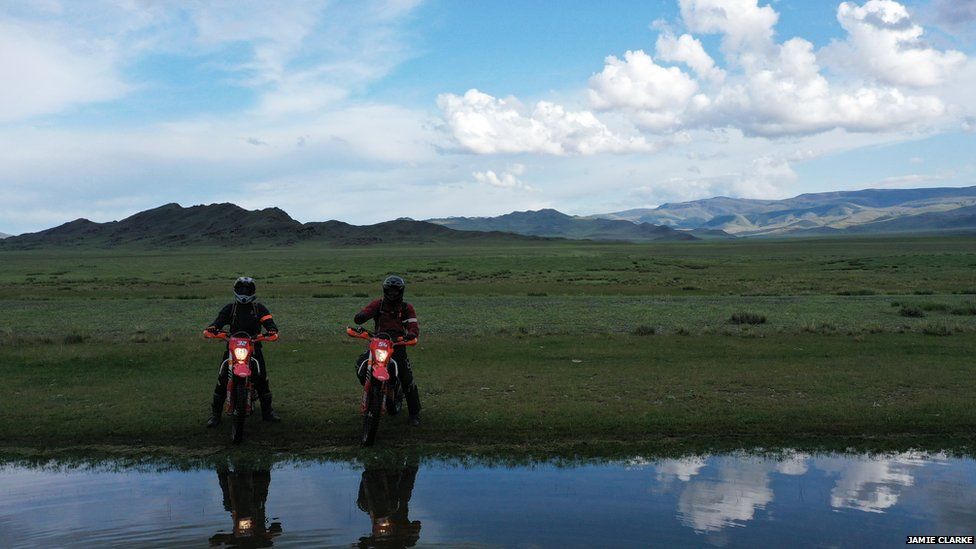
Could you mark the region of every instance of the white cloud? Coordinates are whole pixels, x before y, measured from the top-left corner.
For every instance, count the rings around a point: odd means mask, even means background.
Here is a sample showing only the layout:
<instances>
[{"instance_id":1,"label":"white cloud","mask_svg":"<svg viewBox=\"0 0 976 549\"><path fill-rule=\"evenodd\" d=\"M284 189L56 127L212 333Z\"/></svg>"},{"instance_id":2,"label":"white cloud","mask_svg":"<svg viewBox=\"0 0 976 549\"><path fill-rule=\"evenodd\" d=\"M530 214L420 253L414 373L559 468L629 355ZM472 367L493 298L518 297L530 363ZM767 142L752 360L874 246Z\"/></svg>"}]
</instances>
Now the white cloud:
<instances>
[{"instance_id":1,"label":"white cloud","mask_svg":"<svg viewBox=\"0 0 976 549\"><path fill-rule=\"evenodd\" d=\"M923 28L914 22L905 6L893 0L870 0L861 6L847 1L840 4L837 11L837 19L848 35L844 41L835 41L824 49L822 54L832 67L872 76L882 83L897 86L926 87L941 84L965 63L966 55L956 50L938 51L923 40Z\"/></svg>"},{"instance_id":2,"label":"white cloud","mask_svg":"<svg viewBox=\"0 0 976 549\"><path fill-rule=\"evenodd\" d=\"M759 7L757 0L679 0L680 10L683 21L689 30L696 33L711 34L721 34L723 38L723 47L727 55L737 55L743 51L761 51L771 44L778 15L772 7L768 6Z\"/></svg>"},{"instance_id":3,"label":"white cloud","mask_svg":"<svg viewBox=\"0 0 976 549\"><path fill-rule=\"evenodd\" d=\"M713 59L704 49L700 41L689 34L684 34L676 38L673 33L666 32L659 35L655 47L655 51L658 58L669 62L682 62L696 72L699 78L720 83L725 79L725 71L717 67Z\"/></svg>"},{"instance_id":4,"label":"white cloud","mask_svg":"<svg viewBox=\"0 0 976 549\"><path fill-rule=\"evenodd\" d=\"M53 113L77 105L114 99L128 92L131 87L124 83L113 66L114 60L112 54L95 47L84 50L36 27L0 20L0 119L0 123Z\"/></svg>"},{"instance_id":5,"label":"white cloud","mask_svg":"<svg viewBox=\"0 0 976 549\"><path fill-rule=\"evenodd\" d=\"M656 64L644 51L626 51L623 61L612 55L606 58L604 69L589 79L589 103L598 110L628 109L637 112L639 125L654 130L666 130L680 123L679 114L685 110L698 88L697 82L677 67L666 68Z\"/></svg>"},{"instance_id":6,"label":"white cloud","mask_svg":"<svg viewBox=\"0 0 976 549\"><path fill-rule=\"evenodd\" d=\"M836 90L821 73L811 43L799 38L794 38L771 49L776 55L765 57L750 57L740 78L722 88L703 117L707 125L738 127L751 134L768 136L812 134L839 128L854 131L880 132L898 130L934 120L945 112L944 104L936 97L906 95L897 88L862 86Z\"/></svg>"},{"instance_id":7,"label":"white cloud","mask_svg":"<svg viewBox=\"0 0 976 549\"><path fill-rule=\"evenodd\" d=\"M640 137L627 138L617 135L588 111L567 111L563 106L540 100L530 112L514 98L500 99L473 89L460 96L445 93L438 97L438 105L443 112L452 135L464 149L480 154L533 152L558 155L573 154L591 154L605 152L626 152L651 150L650 145Z\"/></svg>"},{"instance_id":8,"label":"white cloud","mask_svg":"<svg viewBox=\"0 0 976 549\"><path fill-rule=\"evenodd\" d=\"M520 164L514 164L505 170L498 173L492 170L480 171L473 172L472 175L477 182L505 189L517 189L532 190L530 186L525 185L519 178L525 171L524 165Z\"/></svg>"},{"instance_id":9,"label":"white cloud","mask_svg":"<svg viewBox=\"0 0 976 549\"><path fill-rule=\"evenodd\" d=\"M812 43L801 38L793 38L780 44L773 40L777 13L769 6L759 7L757 0L681 0L681 12L686 25L693 31L722 34L726 60L740 69L711 99L695 121L705 127L737 127L750 134L772 137L783 135L806 135L838 128L858 132L883 132L907 129L936 120L944 114L945 106L937 97L908 95L896 87L832 83L822 74ZM853 47L860 52L867 47L857 38Z\"/></svg>"},{"instance_id":10,"label":"white cloud","mask_svg":"<svg viewBox=\"0 0 976 549\"><path fill-rule=\"evenodd\" d=\"M679 0L683 22L690 31L720 34L729 71L718 68L697 38L689 33L678 37L664 24L656 45L658 62L642 50L627 51L622 58L608 56L601 71L590 77L586 91L589 105L598 113L571 110L542 100L530 114L515 98L500 99L472 90L463 97L442 94L439 102L454 138L466 149L479 154L530 152L551 154L656 151L639 137L621 138L635 129L650 135L693 129L737 128L748 136L775 137L812 135L839 129L849 132L886 133L916 131L947 122L947 113L957 117L959 109L949 110L937 95L906 93L892 78L878 83L830 79L823 73L812 43L800 37L780 43L774 40L778 13L770 6L760 6L757 0ZM870 0L862 7L842 3L839 13L842 21L855 20L876 30L868 37L855 24L845 25L851 36L842 46L867 57L880 45L891 50L892 70L901 62L926 65L907 78L918 84L933 80L935 73L955 66L966 57L957 52L940 52L919 43L922 29L899 16L904 7L890 0ZM694 71L700 82L678 67L661 65L660 61L684 63ZM877 26L890 19L890 29Z\"/></svg>"}]
</instances>

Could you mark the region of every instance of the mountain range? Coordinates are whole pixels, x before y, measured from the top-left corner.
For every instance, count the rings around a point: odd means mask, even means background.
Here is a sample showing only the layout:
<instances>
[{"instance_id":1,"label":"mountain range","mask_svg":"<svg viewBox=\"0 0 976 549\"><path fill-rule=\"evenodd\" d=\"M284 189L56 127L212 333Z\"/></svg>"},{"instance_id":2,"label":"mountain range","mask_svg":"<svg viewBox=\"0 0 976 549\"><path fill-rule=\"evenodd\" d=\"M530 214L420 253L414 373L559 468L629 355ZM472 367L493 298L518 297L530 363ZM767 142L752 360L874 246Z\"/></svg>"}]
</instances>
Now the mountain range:
<instances>
[{"instance_id":1,"label":"mountain range","mask_svg":"<svg viewBox=\"0 0 976 549\"><path fill-rule=\"evenodd\" d=\"M976 229L976 222L971 207L976 206L976 186L963 188L875 189L805 194L782 200L764 200L721 197L685 202L664 204L655 208L643 208L590 216L591 219L609 219L661 225L686 230L717 229L738 236L759 236L849 233L873 233Z\"/></svg>"},{"instance_id":2,"label":"mountain range","mask_svg":"<svg viewBox=\"0 0 976 549\"><path fill-rule=\"evenodd\" d=\"M0 232L0 239L4 239L9 237L13 235L11 235L4 233Z\"/></svg>"},{"instance_id":3,"label":"mountain range","mask_svg":"<svg viewBox=\"0 0 976 549\"><path fill-rule=\"evenodd\" d=\"M108 248L123 246L154 248L197 246L237 247L246 246L270 247L291 245L302 242L321 242L339 245L390 243L451 242L518 242L544 240L537 237L495 232L468 232L456 231L427 222L401 219L364 226L356 226L338 221L303 223L295 220L278 208L251 211L229 203L183 207L174 203L138 213L122 220L102 224L81 218L47 230L7 238L0 242L0 248L23 249L50 247L85 247Z\"/></svg>"},{"instance_id":4,"label":"mountain range","mask_svg":"<svg viewBox=\"0 0 976 549\"><path fill-rule=\"evenodd\" d=\"M814 236L818 235L943 232L976 232L976 187L959 188L903 189L877 189L808 194L782 200L763 200L720 197L584 217L568 215L552 209L516 212L494 217L453 217L417 221L405 218L360 227L339 221L301 223L276 207L252 211L228 203L183 207L174 203L147 210L118 221L98 223L82 218L39 232L11 236L0 233L0 249L29 249L53 246L109 248L119 246L154 248L194 246L283 246L306 242L321 242L337 245L443 242L527 242L554 238L651 242L762 236Z\"/></svg>"},{"instance_id":5,"label":"mountain range","mask_svg":"<svg viewBox=\"0 0 976 549\"><path fill-rule=\"evenodd\" d=\"M432 223L461 231L498 231L537 236L576 239L607 240L622 240L640 242L670 240L695 240L702 237L709 238L731 237L726 233L716 230L685 231L655 224L618 219L588 218L568 215L553 209L541 209L543 210L515 212L495 217L453 217L426 220Z\"/></svg>"}]
</instances>

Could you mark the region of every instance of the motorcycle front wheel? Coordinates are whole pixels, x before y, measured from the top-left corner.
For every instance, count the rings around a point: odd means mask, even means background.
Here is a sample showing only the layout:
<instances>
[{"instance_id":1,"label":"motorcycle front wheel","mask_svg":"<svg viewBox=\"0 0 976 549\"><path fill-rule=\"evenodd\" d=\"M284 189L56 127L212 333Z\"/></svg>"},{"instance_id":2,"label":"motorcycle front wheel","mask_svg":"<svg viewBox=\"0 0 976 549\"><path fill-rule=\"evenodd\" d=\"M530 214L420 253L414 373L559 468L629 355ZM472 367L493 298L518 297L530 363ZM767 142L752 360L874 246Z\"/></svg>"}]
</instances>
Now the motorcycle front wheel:
<instances>
[{"instance_id":1,"label":"motorcycle front wheel","mask_svg":"<svg viewBox=\"0 0 976 549\"><path fill-rule=\"evenodd\" d=\"M383 400L385 396L382 383L377 382L373 379L367 399L367 405L365 414L363 416L363 427L361 441L361 446L372 446L377 432L380 419Z\"/></svg>"},{"instance_id":2,"label":"motorcycle front wheel","mask_svg":"<svg viewBox=\"0 0 976 549\"><path fill-rule=\"evenodd\" d=\"M403 402L403 394L398 385L392 397L388 395L386 397L386 410L389 415L397 415L401 411Z\"/></svg>"},{"instance_id":3,"label":"motorcycle front wheel","mask_svg":"<svg viewBox=\"0 0 976 549\"><path fill-rule=\"evenodd\" d=\"M233 394L234 400L234 413L231 424L231 434L232 442L236 444L243 442L244 430L244 425L246 417L247 400L249 396L245 380L239 378L234 381L234 390Z\"/></svg>"}]
</instances>

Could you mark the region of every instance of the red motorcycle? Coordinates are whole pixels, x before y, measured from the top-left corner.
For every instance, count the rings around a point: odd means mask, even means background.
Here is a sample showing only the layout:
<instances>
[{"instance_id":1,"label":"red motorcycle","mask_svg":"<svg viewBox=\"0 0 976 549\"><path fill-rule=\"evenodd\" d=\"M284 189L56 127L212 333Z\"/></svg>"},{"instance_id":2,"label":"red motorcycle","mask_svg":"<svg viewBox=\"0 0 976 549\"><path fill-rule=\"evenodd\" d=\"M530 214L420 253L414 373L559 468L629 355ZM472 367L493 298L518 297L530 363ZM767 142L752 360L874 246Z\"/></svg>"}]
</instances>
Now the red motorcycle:
<instances>
[{"instance_id":1,"label":"red motorcycle","mask_svg":"<svg viewBox=\"0 0 976 549\"><path fill-rule=\"evenodd\" d=\"M256 390L251 382L252 371L256 376L260 371L261 365L254 357L254 343L261 341L275 341L279 338L277 333L259 335L253 338L243 331L231 335L226 332L216 332L204 331L204 337L211 339L217 339L228 342L228 359L221 364L220 371L227 367L229 371L225 404L225 413L233 416L231 435L233 443L240 443L243 439L245 418L253 412L253 402L257 397Z\"/></svg>"},{"instance_id":2,"label":"red motorcycle","mask_svg":"<svg viewBox=\"0 0 976 549\"><path fill-rule=\"evenodd\" d=\"M364 366L367 370L361 407L363 418L363 428L361 442L362 446L371 446L375 438L381 416L387 413L397 413L402 403L403 395L399 380L397 363L392 358L394 348L400 346L413 346L417 344L417 339L406 340L401 337L395 341L386 333L375 334L362 328L354 328L348 327L346 331L349 336L369 340L368 358Z\"/></svg>"}]
</instances>

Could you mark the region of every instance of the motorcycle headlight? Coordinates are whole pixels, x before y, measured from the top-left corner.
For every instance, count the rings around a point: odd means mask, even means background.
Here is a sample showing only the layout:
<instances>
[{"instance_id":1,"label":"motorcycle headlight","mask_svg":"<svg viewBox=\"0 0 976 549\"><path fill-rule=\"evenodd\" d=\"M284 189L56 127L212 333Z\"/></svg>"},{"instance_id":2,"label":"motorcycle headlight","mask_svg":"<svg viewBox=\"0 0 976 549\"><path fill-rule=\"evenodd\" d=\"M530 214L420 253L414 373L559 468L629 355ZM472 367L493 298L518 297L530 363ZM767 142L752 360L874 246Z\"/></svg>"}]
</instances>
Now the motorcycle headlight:
<instances>
[{"instance_id":1,"label":"motorcycle headlight","mask_svg":"<svg viewBox=\"0 0 976 549\"><path fill-rule=\"evenodd\" d=\"M374 359L379 362L384 362L387 360L389 353L386 349L376 349L374 352Z\"/></svg>"},{"instance_id":2,"label":"motorcycle headlight","mask_svg":"<svg viewBox=\"0 0 976 549\"><path fill-rule=\"evenodd\" d=\"M235 358L238 362L243 362L248 358L249 350L245 347L238 347L233 349L233 354Z\"/></svg>"}]
</instances>

